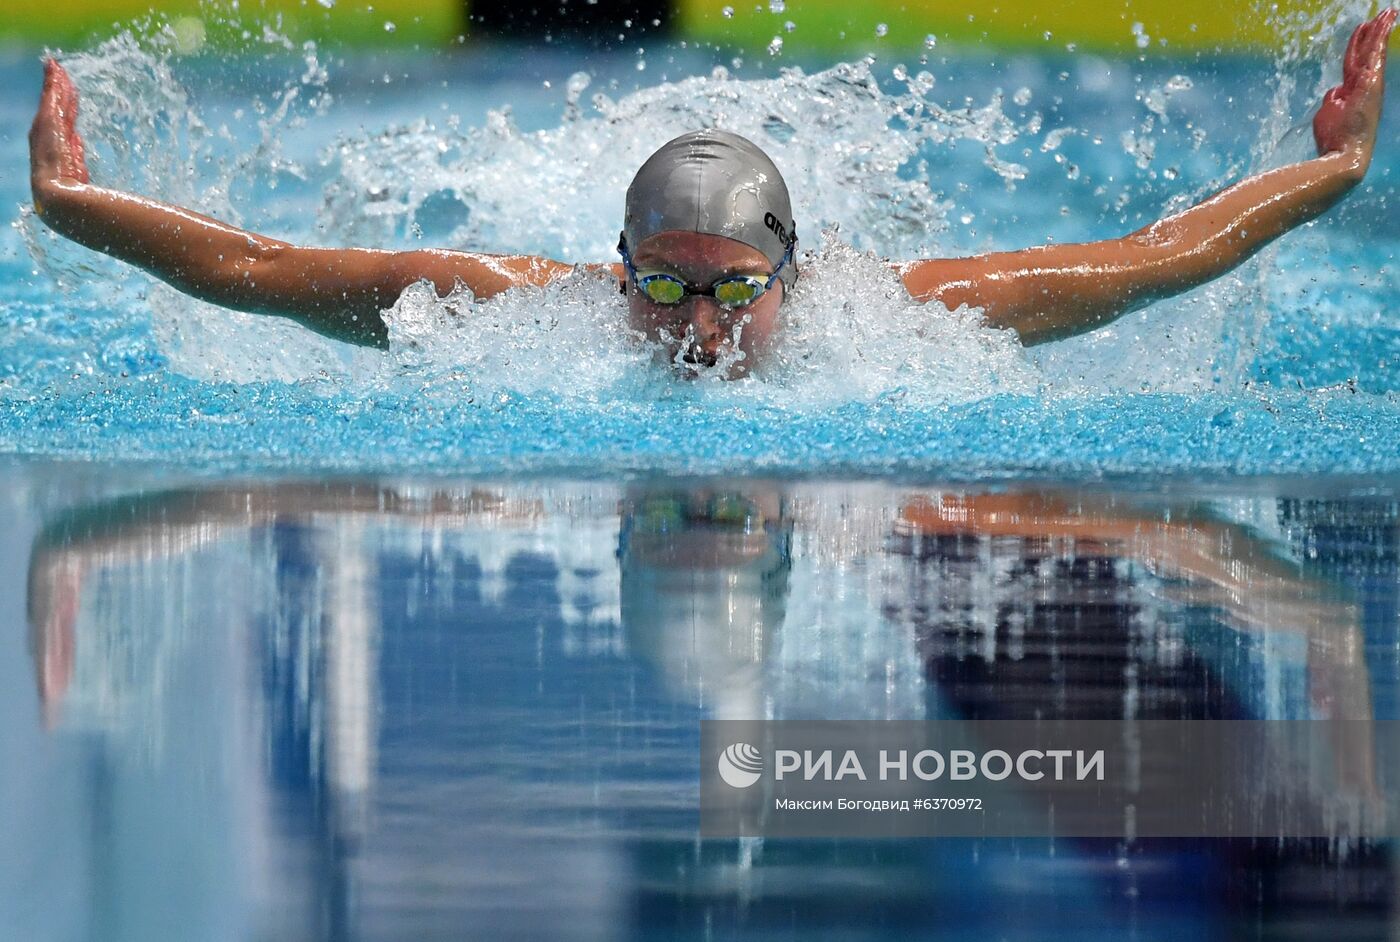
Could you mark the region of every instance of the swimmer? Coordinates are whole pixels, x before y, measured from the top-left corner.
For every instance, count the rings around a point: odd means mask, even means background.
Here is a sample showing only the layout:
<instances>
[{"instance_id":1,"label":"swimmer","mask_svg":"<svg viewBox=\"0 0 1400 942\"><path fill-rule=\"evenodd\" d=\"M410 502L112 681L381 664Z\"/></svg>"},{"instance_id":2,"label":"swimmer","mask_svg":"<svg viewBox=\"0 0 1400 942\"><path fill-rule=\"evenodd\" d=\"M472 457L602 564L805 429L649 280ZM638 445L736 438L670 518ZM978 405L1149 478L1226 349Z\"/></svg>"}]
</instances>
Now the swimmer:
<instances>
[{"instance_id":1,"label":"swimmer","mask_svg":"<svg viewBox=\"0 0 1400 942\"><path fill-rule=\"evenodd\" d=\"M1371 160L1382 104L1387 42L1398 12L1390 8L1356 28L1345 52L1342 83L1327 92L1312 122L1318 157L1248 177L1192 207L1121 238L951 259L891 262L913 299L981 309L988 326L1013 330L1027 346L1088 332L1143 306L1201 285L1235 268L1282 234L1324 213L1363 179ZM245 231L182 208L91 184L76 123L78 96L73 82L58 62L48 60L41 100L30 135L32 193L36 213L51 229L89 248L133 264L195 298L234 309L284 317L333 339L386 348L389 331L381 316L408 286L427 280L443 297L460 285L482 300L516 287L546 285L576 268L544 257L439 250L396 251L297 246ZM664 349L676 365L713 366L722 360L730 378L744 375L776 341L782 302L797 278L797 230L784 180L766 154L752 142L725 131L701 130L668 142L647 160L628 189L619 263L579 266L616 278L626 296L629 325Z\"/></svg>"}]
</instances>

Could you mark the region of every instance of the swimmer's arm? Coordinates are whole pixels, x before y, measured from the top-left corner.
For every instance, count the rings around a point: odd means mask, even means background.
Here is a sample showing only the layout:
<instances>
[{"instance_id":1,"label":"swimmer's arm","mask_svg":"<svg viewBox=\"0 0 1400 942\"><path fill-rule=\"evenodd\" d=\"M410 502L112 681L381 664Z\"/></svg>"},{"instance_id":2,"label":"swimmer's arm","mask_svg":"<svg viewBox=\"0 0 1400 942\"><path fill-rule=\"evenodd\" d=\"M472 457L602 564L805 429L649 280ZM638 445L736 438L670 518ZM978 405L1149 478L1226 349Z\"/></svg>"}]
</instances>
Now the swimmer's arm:
<instances>
[{"instance_id":1,"label":"swimmer's arm","mask_svg":"<svg viewBox=\"0 0 1400 942\"><path fill-rule=\"evenodd\" d=\"M1133 501L1107 496L1067 495L1037 491L942 496L938 501L919 496L903 504L897 528L925 534L974 534L990 537L1013 537L1071 541L1079 546L1119 547L1157 568L1191 580L1203 580L1227 587L1237 597L1262 589L1305 582L1297 564L1276 555L1271 548L1248 530L1192 508L1178 506L1161 515L1145 512ZM1309 594L1323 595L1316 587Z\"/></svg>"},{"instance_id":2,"label":"swimmer's arm","mask_svg":"<svg viewBox=\"0 0 1400 942\"><path fill-rule=\"evenodd\" d=\"M68 511L50 520L33 540L27 583L27 612L39 694L47 725L52 725L73 680L76 656L101 659L101 650L84 652L77 645L76 631L84 585L98 580L110 569L127 564L171 559L215 544L230 534L291 519L332 527L349 518L394 519L399 526L417 523L436 532L473 525L530 527L544 515L544 509L535 501L508 498L488 490L445 488L426 494L404 495L391 488L352 482L307 482L262 486L180 490L125 496Z\"/></svg>"},{"instance_id":3,"label":"swimmer's arm","mask_svg":"<svg viewBox=\"0 0 1400 942\"><path fill-rule=\"evenodd\" d=\"M1292 634L1306 639L1312 700L1334 718L1369 719L1372 709L1358 606L1322 582L1308 577L1295 562L1281 557L1250 530L1189 508L1173 508L1170 514L1151 514L1120 498L1032 492L912 498L901 507L895 531L928 535L976 535L1053 541L1046 549L1053 554L1062 550L1054 544L1072 543L1077 551L1132 558L1184 582L1177 591L1189 604L1215 607L1226 615L1224 623L1238 631L1268 635ZM1363 761L1352 768L1370 768Z\"/></svg>"},{"instance_id":4,"label":"swimmer's arm","mask_svg":"<svg viewBox=\"0 0 1400 942\"><path fill-rule=\"evenodd\" d=\"M510 498L487 489L446 487L427 493L406 494L371 483L346 482L287 483L243 488L235 486L128 495L67 511L48 521L33 541L27 584L27 606L32 642L39 665L40 695L46 705L56 705L71 678L74 627L81 604L81 587L112 568L135 562L171 559L218 543L227 536L284 521L312 522L329 528L346 519L365 518L440 532L473 526L530 528L547 514L538 501Z\"/></svg>"},{"instance_id":5,"label":"swimmer's arm","mask_svg":"<svg viewBox=\"0 0 1400 942\"><path fill-rule=\"evenodd\" d=\"M1342 84L1328 92L1313 122L1319 157L1249 177L1193 207L1120 239L1083 244L1048 246L963 259L927 260L897 266L910 294L921 301L938 300L951 309L964 305L982 308L991 326L1015 329L1026 345L1051 341L1090 331L1148 303L1189 290L1232 270L1283 233L1322 214L1361 181L1369 165L1382 103L1386 43L1397 13L1390 9L1356 29L1347 48Z\"/></svg>"},{"instance_id":6,"label":"swimmer's arm","mask_svg":"<svg viewBox=\"0 0 1400 942\"><path fill-rule=\"evenodd\" d=\"M371 517L403 525L417 522L438 529L452 529L484 518L499 525L529 525L544 516L544 509L536 502L512 500L488 489L441 488L426 494L405 494L393 488L353 482L291 482L265 486L182 489L127 495L77 508L50 519L35 538L32 556L62 555L89 563L110 564L134 559L174 556L216 542L228 533L287 520L340 519Z\"/></svg>"},{"instance_id":7,"label":"swimmer's arm","mask_svg":"<svg viewBox=\"0 0 1400 942\"><path fill-rule=\"evenodd\" d=\"M91 185L75 123L79 98L69 75L52 59L46 63L45 85L31 133L31 187L37 214L55 231L85 246L135 265L198 299L245 311L287 317L317 332L344 341L379 347L387 346L387 328L379 313L393 305L405 287L426 279L444 296L460 283L482 299L516 286L546 283L571 269L562 263L529 256L502 256L434 250L402 252L302 247L248 232L183 208Z\"/></svg>"}]
</instances>

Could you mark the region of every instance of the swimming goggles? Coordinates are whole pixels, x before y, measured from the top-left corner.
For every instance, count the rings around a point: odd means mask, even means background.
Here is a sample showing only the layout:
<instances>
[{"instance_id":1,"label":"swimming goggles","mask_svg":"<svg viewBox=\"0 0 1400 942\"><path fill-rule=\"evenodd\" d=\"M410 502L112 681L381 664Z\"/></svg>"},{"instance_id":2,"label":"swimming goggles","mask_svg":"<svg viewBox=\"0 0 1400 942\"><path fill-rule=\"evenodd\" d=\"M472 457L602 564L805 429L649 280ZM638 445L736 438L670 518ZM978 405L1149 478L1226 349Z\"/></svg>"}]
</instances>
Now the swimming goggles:
<instances>
[{"instance_id":1,"label":"swimming goggles","mask_svg":"<svg viewBox=\"0 0 1400 942\"><path fill-rule=\"evenodd\" d=\"M641 498L622 512L619 533L618 559L630 559L634 537L665 538L680 540L697 531L719 532L732 537L744 537L760 532L767 535L769 545L763 557L754 561L764 578L791 566L792 523L781 506L776 519L768 519L755 502L737 494L717 495L698 503L682 495L653 494Z\"/></svg>"},{"instance_id":2,"label":"swimming goggles","mask_svg":"<svg viewBox=\"0 0 1400 942\"><path fill-rule=\"evenodd\" d=\"M783 256L773 273L767 276L737 275L718 279L707 288L688 284L676 275L660 272L639 276L623 236L619 239L618 249L630 278L650 301L664 305L677 305L690 296L713 297L722 308L731 309L743 307L754 302L773 286L782 271L792 260L796 238L790 240Z\"/></svg>"},{"instance_id":3,"label":"swimming goggles","mask_svg":"<svg viewBox=\"0 0 1400 942\"><path fill-rule=\"evenodd\" d=\"M639 531L656 534L680 532L698 526L704 526L744 533L763 528L769 522L755 502L737 494L723 494L709 497L702 502L697 502L682 496L654 494L637 500L629 515L634 527Z\"/></svg>"}]
</instances>

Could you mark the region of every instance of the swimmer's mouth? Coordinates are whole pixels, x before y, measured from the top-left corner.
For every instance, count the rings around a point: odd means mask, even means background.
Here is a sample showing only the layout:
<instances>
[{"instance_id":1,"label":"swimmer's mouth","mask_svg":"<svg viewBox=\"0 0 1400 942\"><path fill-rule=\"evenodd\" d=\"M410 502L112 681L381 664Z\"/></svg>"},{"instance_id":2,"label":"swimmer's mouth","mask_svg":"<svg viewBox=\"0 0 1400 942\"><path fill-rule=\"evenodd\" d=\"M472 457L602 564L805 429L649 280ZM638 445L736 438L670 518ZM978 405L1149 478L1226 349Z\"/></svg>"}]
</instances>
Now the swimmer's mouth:
<instances>
[{"instance_id":1,"label":"swimmer's mouth","mask_svg":"<svg viewBox=\"0 0 1400 942\"><path fill-rule=\"evenodd\" d=\"M718 361L718 356L713 353L708 353L702 350L697 350L693 349L683 354L680 361L689 365L695 365L707 367L714 367Z\"/></svg>"}]
</instances>

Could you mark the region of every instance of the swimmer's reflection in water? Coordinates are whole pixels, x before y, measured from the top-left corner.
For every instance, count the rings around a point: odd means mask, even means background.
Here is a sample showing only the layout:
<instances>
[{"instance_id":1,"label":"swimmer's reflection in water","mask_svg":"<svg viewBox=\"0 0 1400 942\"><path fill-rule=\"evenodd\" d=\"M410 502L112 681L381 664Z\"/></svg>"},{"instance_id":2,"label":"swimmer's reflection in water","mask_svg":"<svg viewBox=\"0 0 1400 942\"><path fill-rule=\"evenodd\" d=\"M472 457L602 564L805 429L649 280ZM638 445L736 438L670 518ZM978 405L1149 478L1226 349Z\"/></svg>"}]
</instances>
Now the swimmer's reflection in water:
<instances>
[{"instance_id":1,"label":"swimmer's reflection in water","mask_svg":"<svg viewBox=\"0 0 1400 942\"><path fill-rule=\"evenodd\" d=\"M621 626L629 652L668 697L718 719L791 715L773 676L775 654L805 628L792 620L802 591L845 592L853 569L882 566L863 631L892 631L906 624L935 694L965 717L1020 720L1034 715L1105 719L1129 714L1130 675L1136 678L1136 715L1146 718L1220 718L1243 715L1252 675L1193 655L1165 656L1149 642L1172 631L1140 606L1147 573L1173 593L1168 605L1195 608L1303 671L1309 715L1361 721L1337 725L1331 751L1338 794L1372 792L1379 744L1365 733L1373 711L1358 610L1348 597L1309 577L1250 531L1188 507L1140 497L1087 492L863 492L794 483L628 486L617 501L616 527L590 525L616 554ZM322 630L336 632L337 610L293 595L324 597L352 533L377 527L422 533L423 565L465 531L532 533L529 550L579 539L581 506L598 506L596 489L557 501L537 487L402 489L369 483L196 488L116 499L54 516L35 539L28 596L38 690L49 721L61 727L64 696L74 688L74 664L124 654L89 642L103 576L209 550L252 531L272 531L284 557L291 542L300 573L280 604L318 612ZM317 704L309 740L347 743L367 778L351 762L326 762L327 774L355 798L376 787L373 741L379 680L370 653L367 670L338 671L347 688ZM646 863L684 861L663 873L648 871L647 890L664 896L689 880L707 906L726 885L743 894L763 879L760 859L751 871L719 853L697 861L689 840L647 847ZM1267 860L1240 858L1242 873L1323 879L1332 872L1389 875L1388 864L1362 871L1333 848L1268 842ZM354 802L323 801L303 815L330 816L327 873L350 872L342 858L365 831ZM376 555L356 554L364 573L357 610L378 613L383 601L374 597ZM516 670L535 664L537 635L525 631ZM802 900L772 889L758 901L781 910ZM291 688L303 672L290 666L270 673ZM775 857L788 872L814 873L818 866ZM908 886L928 875L916 866L889 886ZM1092 849L1064 847L1066 860L1095 859ZM1377 878L1370 898L1390 899L1390 882ZM617 493L604 488L601 515L607 521ZM338 878L325 880L319 899L336 898ZM787 669L822 672L800 658L786 660ZM161 582L144 590L164 594L189 590ZM1348 510L1334 507L1325 523L1334 529ZM1306 514L1289 509L1294 525L1306 525ZM821 676L811 686L829 691L831 678ZM1184 894L1220 892L1194 884Z\"/></svg>"},{"instance_id":2,"label":"swimmer's reflection in water","mask_svg":"<svg viewBox=\"0 0 1400 942\"><path fill-rule=\"evenodd\" d=\"M994 638L997 661L1008 671L1031 670L1044 657L1063 656L1059 671L1079 655L1073 645L1100 651L1110 669L1094 680L1086 700L1076 705L1058 694L1053 702L1023 702L991 696L974 710L986 718L1020 718L1064 713L1111 718L1129 706L1105 698L1104 681L1123 689L1127 677L1111 675L1137 645L1144 653L1170 642L1160 663L1174 671L1193 659L1177 638L1161 638L1146 609L1155 600L1141 593L1141 578L1124 569L1127 562L1162 579L1157 596L1214 618L1251 639L1295 640L1307 654L1307 688L1279 719L1329 718L1362 720L1371 716L1370 683L1362 659L1364 644L1358 607L1335 587L1303 575L1299 567L1249 532L1189 506L1144 510L1131 497L1034 493L950 494L912 499L903 506L891 550L911 560L907 598L890 602L890 614L923 625L922 644L953 684L960 651L986 647L981 638ZM1140 658L1136 679L1143 684L1131 708L1141 718L1188 719L1248 718L1260 708L1249 689L1236 691L1165 677L1154 690L1151 667ZM968 572L995 569L998 587L989 598L971 598ZM974 604L987 614L974 626L968 616ZM1197 693L1210 701L1190 701Z\"/></svg>"},{"instance_id":3,"label":"swimmer's reflection in water","mask_svg":"<svg viewBox=\"0 0 1400 942\"><path fill-rule=\"evenodd\" d=\"M950 259L891 260L890 267L914 301L980 309L988 326L1013 330L1024 344L1042 343L1095 330L1130 311L1201 285L1235 268L1276 238L1324 213L1361 182L1371 163L1382 105L1387 42L1397 14L1389 8L1355 29L1343 58L1341 83L1324 95L1312 123L1317 157L1251 175L1200 203L1123 237ZM39 108L30 135L33 209L55 232L135 265L194 297L236 309L289 318L312 330L348 342L386 347L389 333L382 315L410 285L427 280L443 297L463 285L479 300L519 287L549 285L577 267L548 258L446 250L394 251L298 246L239 229L185 209L93 185L77 127L78 91L64 69L50 58ZM619 263L576 266L616 282L627 297L627 321L686 376L707 368L738 378L758 368L779 336L781 306L797 281L797 228L786 183L773 160L754 143L722 129L697 130L666 143L642 165L627 192Z\"/></svg>"},{"instance_id":4,"label":"swimmer's reflection in water","mask_svg":"<svg viewBox=\"0 0 1400 942\"><path fill-rule=\"evenodd\" d=\"M1251 532L1192 506L1144 509L1133 498L1034 492L921 496L903 504L890 549L910 562L886 606L887 618L913 625L930 679L960 718L992 720L1118 719L1161 720L1312 720L1327 723L1337 791L1374 805L1378 794L1374 711L1360 607L1339 588L1308 577ZM1185 627L1192 619L1217 623L1240 636L1193 644ZM1156 597L1146 593L1132 566L1157 577ZM1181 615L1160 604L1164 595ZM1266 691L1258 681L1273 673ZM1294 686L1282 678L1301 673Z\"/></svg>"},{"instance_id":5,"label":"swimmer's reflection in water","mask_svg":"<svg viewBox=\"0 0 1400 942\"><path fill-rule=\"evenodd\" d=\"M849 572L880 566L884 598L869 598L866 616L852 627L864 645L881 632L908 639L925 671L928 717L983 719L1311 719L1325 723L1335 794L1373 806L1378 796L1374 714L1359 608L1339 590L1309 577L1244 527L1221 521L1191 506L1161 507L1109 494L1047 492L884 494L862 508L878 527L853 526L852 499L796 485L751 483L741 485L633 486L621 494L616 521L617 599L625 650L669 698L717 719L886 717L845 711L814 715L813 703L789 702L798 685L784 671L806 673L803 690L835 712L842 683L886 690L885 665L849 659L845 638L789 623L794 567L804 567L804 593L859 596ZM414 494L376 485L320 484L201 489L121 499L68 513L43 528L31 555L29 603L37 686L46 721L56 725L79 661L104 654L77 632L85 583L112 569L158 563L258 528L322 530L320 561L308 592L358 585L357 604L320 606L331 613L323 628L348 653L340 684L312 713L331 726L324 739L347 744L345 768L353 772L373 756L378 677L371 665L375 627L359 617L379 608L370 593L377 559L348 552L332 527L422 528L426 547L523 528L537 554L544 534L560 545L572 541L575 519L564 502L564 525L545 530L553 511L537 495L463 489ZM1174 609L1217 624L1226 637L1194 639L1164 612ZM1261 671L1301 682L1268 703L1255 690ZM1157 614L1147 614L1142 582L1154 579ZM350 793L363 797L371 779L350 774ZM334 574L359 567L359 578L336 580Z\"/></svg>"},{"instance_id":6,"label":"swimmer's reflection in water","mask_svg":"<svg viewBox=\"0 0 1400 942\"><path fill-rule=\"evenodd\" d=\"M870 598L862 634L909 624L933 682L953 690L972 672L985 672L984 701L973 714L1012 719L1030 708L1011 700L1033 671L1065 715L1111 719L1115 704L1090 700L1074 705L1076 676L1100 694L1110 673L1120 685L1126 662L1150 685L1155 664L1190 655L1177 623L1150 624L1138 585L1149 572L1157 578L1158 607L1192 608L1244 636L1278 640L1268 651L1295 650L1304 659L1306 688L1286 718L1370 719L1372 712L1358 607L1336 590L1305 575L1248 530L1186 507L1159 507L1132 497L1047 492L887 494L855 501L814 488L756 482L721 486L701 484L629 487L618 502L615 574L619 614L626 645L654 666L671 694L725 717L769 715L762 679L787 622L795 554L812 586L845 593L847 563L884 566L884 599ZM346 483L219 487L134 496L71 511L51 521L37 537L30 562L28 600L38 690L48 716L55 719L83 647L75 636L85 586L106 571L180 556L252 530L359 520L446 536L456 531L540 530L552 516L566 518L549 539L558 542L580 526L569 510L551 510L538 496L471 488L415 494L377 485ZM1099 634L1085 650L1110 641L1117 655L1076 658L1079 675L1063 674L1064 663L1030 656L1038 642L1072 654L1077 631L1091 621ZM1226 718L1254 710L1246 689L1228 704L1155 706L1164 718ZM1229 674L1210 680L1217 667L1161 685L1163 695L1181 687L1229 686ZM842 516L854 503L878 523L861 530ZM996 671L1019 672L1017 679L999 692ZM793 550L805 534L808 550Z\"/></svg>"},{"instance_id":7,"label":"swimmer's reflection in water","mask_svg":"<svg viewBox=\"0 0 1400 942\"><path fill-rule=\"evenodd\" d=\"M785 499L779 488L756 486L744 492L706 490L635 492L625 498L619 542L620 612L630 647L654 666L673 695L698 704L714 719L751 719L765 715L764 684L768 654L785 616L792 559L793 521L785 511Z\"/></svg>"}]
</instances>

